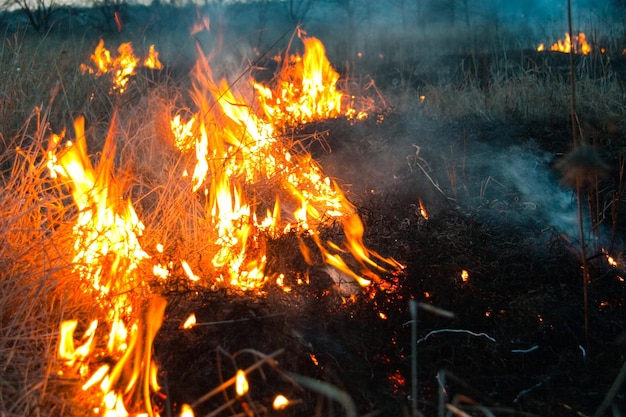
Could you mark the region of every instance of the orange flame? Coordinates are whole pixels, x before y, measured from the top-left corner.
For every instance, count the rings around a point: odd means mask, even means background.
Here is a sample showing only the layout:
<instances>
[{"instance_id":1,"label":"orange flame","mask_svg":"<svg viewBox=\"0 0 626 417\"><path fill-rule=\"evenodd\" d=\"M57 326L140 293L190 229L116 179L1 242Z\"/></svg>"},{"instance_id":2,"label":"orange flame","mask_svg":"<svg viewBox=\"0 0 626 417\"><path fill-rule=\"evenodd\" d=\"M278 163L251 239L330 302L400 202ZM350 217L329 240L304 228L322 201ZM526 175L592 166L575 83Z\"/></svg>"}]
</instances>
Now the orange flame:
<instances>
[{"instance_id":1,"label":"orange flame","mask_svg":"<svg viewBox=\"0 0 626 417\"><path fill-rule=\"evenodd\" d=\"M196 324L197 323L195 314L193 313L188 316L188 317L185 321L182 326L183 329L189 329L193 328Z\"/></svg>"},{"instance_id":2,"label":"orange flame","mask_svg":"<svg viewBox=\"0 0 626 417\"><path fill-rule=\"evenodd\" d=\"M237 371L236 376L235 384L236 390L237 395L240 396L245 395L249 390L249 385L244 371L240 369L240 370Z\"/></svg>"},{"instance_id":3,"label":"orange flame","mask_svg":"<svg viewBox=\"0 0 626 417\"><path fill-rule=\"evenodd\" d=\"M280 394L275 397L275 398L272 405L275 410L281 410L286 408L290 403L290 402L284 395Z\"/></svg>"},{"instance_id":4,"label":"orange flame","mask_svg":"<svg viewBox=\"0 0 626 417\"><path fill-rule=\"evenodd\" d=\"M171 120L171 127L177 148L184 152L194 143L196 162L192 178L192 191L204 189L215 237L210 243L216 248L211 261L221 280L244 289L257 288L268 280L264 273L266 258L261 230L273 235L295 229L313 236L326 262L352 277L363 286L369 285L372 280L378 280L377 274L388 271L379 262L393 270L401 266L397 262L383 258L365 248L362 240L364 228L352 205L333 181L322 173L321 169L309 154L293 153L293 145L275 132L285 120L281 117L271 118L266 111L258 116L239 91L234 91L225 80L215 82L207 58L201 55L196 66L193 98L200 110L185 122L178 115ZM342 94L334 89L338 76L335 72L329 79L330 86L324 85L326 75L318 78L306 91L310 100L304 100L305 94L299 96L300 103L315 104L315 108L322 111L315 114L317 118L330 117L340 113L328 113L328 109L339 110ZM259 183L269 184L276 189L274 209L259 220L249 200L250 186ZM318 225L327 223L333 219L342 219L346 242L344 249L316 238ZM305 63L312 55L323 62L324 73L333 70L323 54L323 47L317 39L305 38L309 53L304 59ZM281 220L279 200L285 201L294 208L287 221ZM345 254L350 254L362 266L360 274L353 272L344 259ZM320 99L324 94L330 96L335 104L322 106ZM314 72L303 64L298 67L306 73ZM256 89L261 86L253 82Z\"/></svg>"},{"instance_id":5,"label":"orange flame","mask_svg":"<svg viewBox=\"0 0 626 417\"><path fill-rule=\"evenodd\" d=\"M430 219L423 203L421 199L419 199L419 211L421 216L426 220Z\"/></svg>"},{"instance_id":6,"label":"orange flame","mask_svg":"<svg viewBox=\"0 0 626 417\"><path fill-rule=\"evenodd\" d=\"M146 67L152 69L162 69L163 67L162 63L160 62L158 58L159 54L155 49L154 45L150 45L148 55L142 64Z\"/></svg>"},{"instance_id":7,"label":"orange flame","mask_svg":"<svg viewBox=\"0 0 626 417\"><path fill-rule=\"evenodd\" d=\"M274 87L270 88L258 83L253 82L266 116L275 126L295 125L336 117L343 115L349 118L365 119L368 113L357 111L348 105L349 97L336 90L336 85L339 79L339 75L332 67L325 54L325 48L321 41L313 37L301 37L305 50L304 56L294 55L286 57Z\"/></svg>"},{"instance_id":8,"label":"orange flame","mask_svg":"<svg viewBox=\"0 0 626 417\"><path fill-rule=\"evenodd\" d=\"M77 326L77 321L66 321L62 323L60 332L59 355L70 368L77 369L82 377L92 374L82 388L87 391L98 384L100 388L105 415L118 416L128 415L125 403L136 397L141 398L141 406L148 416L154 416L150 400L150 393L159 390L151 357L152 342L161 324L166 302L161 297L153 297L140 304L136 300L137 292L141 290L142 282L136 278L139 265L150 256L141 248L138 238L144 228L130 202L123 200L118 186L112 178L112 171L115 148L112 128L107 138L98 167L94 169L87 154L83 118L78 118L75 123L76 141L56 154L60 136L53 137L50 144L48 165L56 177L67 182L78 210L77 220L74 227L73 270L95 300L109 326L108 340L104 349L94 345L98 321L94 320L85 333L78 348L74 346L74 332ZM86 357L95 353L99 356L111 358L114 365L104 365L92 373ZM112 127L116 119L114 114Z\"/></svg>"},{"instance_id":9,"label":"orange flame","mask_svg":"<svg viewBox=\"0 0 626 417\"><path fill-rule=\"evenodd\" d=\"M100 39L99 43L90 58L95 68L84 64L80 65L81 71L100 76L104 74L111 74L113 83L113 90L117 90L120 94L124 92L131 76L135 74L135 71L141 60L135 56L131 42L122 43L118 48L119 55L113 59L109 50L104 47L104 40ZM148 56L143 62L143 66L154 69L162 69L162 64L158 58L158 53L155 49L154 45L150 45Z\"/></svg>"},{"instance_id":10,"label":"orange flame","mask_svg":"<svg viewBox=\"0 0 626 417\"><path fill-rule=\"evenodd\" d=\"M323 173L320 167L310 156L293 150L294 144L277 134L276 129L286 122L283 116L294 112L288 100L297 100L298 118L287 121L301 123L311 120L339 115L343 95L334 89L338 77L323 54L324 48L316 38L304 38L307 51L296 67L281 70L281 74L288 72L290 78L299 80L299 90L308 94L286 96L275 102L288 107L279 108L279 114L265 106L260 116L255 113L240 91L234 91L225 80L215 82L207 58L201 55L196 66L193 98L199 110L185 122L178 114L170 123L177 148L184 152L194 143L196 162L192 178L192 191L205 190L214 235L212 263L218 275L218 279L243 289L258 288L267 281L264 271L266 263L263 232L273 235L293 230L313 236L326 262L352 277L362 286L369 285L372 280L379 282L378 274L402 268L395 260L383 258L366 248L363 242L364 228L354 208L337 185ZM276 190L274 208L259 220L251 202L255 198L251 185L259 183L268 184ZM338 218L343 226L346 241L343 248L331 242L322 242L317 235L317 227ZM361 267L359 273L354 272L343 257L348 253ZM281 212L287 207L292 207L287 220L281 217ZM316 71L310 61L320 61ZM303 102L316 112L309 112ZM263 86L253 83L257 90ZM287 205L279 205L283 200Z\"/></svg>"},{"instance_id":11,"label":"orange flame","mask_svg":"<svg viewBox=\"0 0 626 417\"><path fill-rule=\"evenodd\" d=\"M565 53L573 53L586 55L591 52L591 47L588 43L586 39L586 35L582 32L578 33L580 34L574 36L574 42L572 42L569 32L565 34L565 40L560 39L550 47L550 50L553 51ZM537 52L543 52L546 48L542 42L537 48Z\"/></svg>"},{"instance_id":12,"label":"orange flame","mask_svg":"<svg viewBox=\"0 0 626 417\"><path fill-rule=\"evenodd\" d=\"M323 45L316 38L304 38L305 57L290 57L281 71L280 94L268 89L271 95L261 100L261 110L256 112L245 98L264 87L255 83L248 86L249 91L234 91L225 79L215 83L207 58L201 56L196 67L193 97L199 111L184 122L179 115L171 121L172 134L181 153L195 149L196 160L190 187L192 191L205 191L207 223L209 227L212 272L216 282L225 282L242 289L260 288L267 280L265 238L294 230L301 236L311 236L326 263L340 270L363 286L381 282L379 274L403 268L395 260L382 257L366 247L363 241L364 227L353 206L336 183L326 176L309 154L299 151L295 143L277 133L287 123L301 123L344 115L354 118L355 111L345 105L346 96L335 89L339 77L326 58ZM152 355L152 342L162 322L166 302L161 297L147 297L147 287L138 272L150 258L138 242L144 228L130 201L125 200L113 175L115 114L98 165L93 166L87 152L83 117L75 121L75 143L59 147L63 135L52 136L48 152L48 165L51 177L56 177L70 188L77 210L72 257L73 270L88 294L93 296L104 320L93 320L80 339L75 338L78 321L69 321L62 323L58 354L67 366L86 379L82 386L85 391L95 390L100 400L100 409L106 416L125 416L139 409L146 416L159 415L152 409L150 394L159 390ZM122 44L115 60L101 41L91 58L97 69L82 67L92 73L113 75L116 90L122 93L140 60L134 56L130 42ZM321 240L319 228L334 222L343 226L344 240L341 244ZM268 203L258 204L253 186L260 183L276 191ZM248 389L244 372L237 374L238 395L244 395ZM191 281L201 281L190 265L181 259L181 266ZM168 277L169 269L157 263L152 272L162 279ZM151 46L149 58L142 65L160 65L156 51ZM100 343L97 336L99 323L106 323L108 336ZM106 358L106 364L94 369L89 357ZM305 245L300 246L307 261L312 262ZM256 214L264 209L267 214L262 218Z\"/></svg>"},{"instance_id":13,"label":"orange flame","mask_svg":"<svg viewBox=\"0 0 626 417\"><path fill-rule=\"evenodd\" d=\"M180 417L194 417L195 415L192 408L187 404L183 404L181 408L181 410Z\"/></svg>"}]
</instances>

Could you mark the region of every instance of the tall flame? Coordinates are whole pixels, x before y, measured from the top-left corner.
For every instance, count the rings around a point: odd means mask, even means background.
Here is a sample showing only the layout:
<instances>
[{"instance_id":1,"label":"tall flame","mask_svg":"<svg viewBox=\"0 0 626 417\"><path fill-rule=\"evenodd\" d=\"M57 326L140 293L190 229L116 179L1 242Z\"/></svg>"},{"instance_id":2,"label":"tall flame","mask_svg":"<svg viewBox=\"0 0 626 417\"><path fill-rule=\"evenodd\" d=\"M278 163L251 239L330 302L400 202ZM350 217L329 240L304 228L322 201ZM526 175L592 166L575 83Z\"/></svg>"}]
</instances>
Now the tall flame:
<instances>
[{"instance_id":1,"label":"tall flame","mask_svg":"<svg viewBox=\"0 0 626 417\"><path fill-rule=\"evenodd\" d=\"M258 93L266 117L275 125L281 126L301 124L341 116L356 117L360 120L368 116L365 112L359 112L348 106L349 97L337 90L336 85L339 79L339 75L332 67L326 56L324 46L319 39L312 37L300 36L304 46L304 55L291 55L286 57L272 89L259 83L253 82L254 87Z\"/></svg>"},{"instance_id":2,"label":"tall flame","mask_svg":"<svg viewBox=\"0 0 626 417\"><path fill-rule=\"evenodd\" d=\"M170 122L176 146L183 152L195 145L196 162L192 179L192 191L205 190L211 221L213 225L215 251L212 262L221 279L243 289L260 287L267 279L264 273L266 262L262 232L272 235L292 230L312 236L326 261L364 285L379 280L377 274L402 267L395 261L378 256L363 245L363 225L354 208L334 181L324 175L321 168L310 155L297 150L295 144L279 133L286 123L302 123L341 115L343 94L334 89L339 76L329 64L320 41L314 38L302 38L306 48L304 57L295 56L281 69L282 97L272 101L266 96L258 113L241 90L234 90L225 79L215 82L208 58L201 55L196 66L193 98L200 110L185 122L178 115ZM258 183L268 185L274 192L274 210L260 219L255 210L255 187ZM329 224L335 219L342 223L345 236L343 248L332 242L322 242L318 235L319 225ZM361 267L359 272L353 272L345 258L348 254ZM256 91L272 91L253 81L252 86ZM288 216L280 216L287 209Z\"/></svg>"},{"instance_id":3,"label":"tall flame","mask_svg":"<svg viewBox=\"0 0 626 417\"><path fill-rule=\"evenodd\" d=\"M213 280L243 289L259 288L267 281L265 240L293 230L299 235L304 259L313 262L303 237L308 237L316 244L324 261L364 286L382 283L379 275L403 267L392 259L382 257L365 246L364 226L355 209L335 182L323 173L321 167L293 141L281 133L287 125L340 116L354 117L355 110L345 105L347 97L335 89L339 77L328 61L322 43L314 38L303 38L305 53L303 57L291 56L284 64L274 89L253 82L237 90L224 79L215 81L207 58L201 54L196 67L192 95L198 111L185 121L178 115L170 122L176 146L183 154L195 149L195 165L189 191L204 193L206 235L210 237L209 256ZM50 140L47 163L52 175L70 188L77 210L76 224L73 229L72 265L85 293L93 297L102 317L95 318L79 338L76 334L78 320L62 322L58 354L68 367L84 378L83 390L99 392L99 408L107 416L124 416L137 412L150 416L158 416L151 403L151 395L159 390L152 354L152 342L162 322L166 302L160 296L152 296L140 275L150 258L139 243L144 227L130 201L125 200L113 174L115 149L114 132L117 120L114 115L98 166L94 167L88 157L83 118L75 120L75 142L61 148L62 135L54 135ZM100 73L111 71L123 62L126 69L115 69L117 90L123 92L130 75L139 61L133 54L130 44L121 45L119 58L113 60L101 41L92 58ZM343 228L343 243L321 239L320 227L337 223ZM179 260L190 281L206 279L195 274L193 269L210 272ZM153 265L154 275L168 277L168 270L161 265ZM97 370L88 358L95 356L105 359ZM143 65L156 65L158 58L151 48L151 57ZM255 91L261 94L260 102L252 98Z\"/></svg>"},{"instance_id":4,"label":"tall flame","mask_svg":"<svg viewBox=\"0 0 626 417\"><path fill-rule=\"evenodd\" d=\"M149 256L141 247L138 239L144 228L130 202L123 200L118 186L112 177L113 160L115 152L113 129L109 132L98 167L94 168L87 154L83 117L75 121L76 140L57 153L60 138L56 136L50 141L49 164L54 176L65 181L71 190L78 212L73 231L74 240L72 265L81 283L86 287L85 291L94 298L109 328L105 347L97 346L95 336L99 321L94 320L82 337L80 346L75 348L74 335L78 322L74 320L62 322L60 333L59 355L69 367L76 369L82 377L92 374L83 386L84 391L99 386L102 397L101 406L107 416L125 416L127 402L136 407L139 403L148 416L154 416L149 395L159 389L154 377L156 368L151 359L152 342L161 324L166 302L161 297L145 297L142 292L143 282L138 277L138 268ZM101 356L110 358L113 364L103 365L94 371L86 359L96 349ZM114 115L112 127L116 119Z\"/></svg>"}]
</instances>

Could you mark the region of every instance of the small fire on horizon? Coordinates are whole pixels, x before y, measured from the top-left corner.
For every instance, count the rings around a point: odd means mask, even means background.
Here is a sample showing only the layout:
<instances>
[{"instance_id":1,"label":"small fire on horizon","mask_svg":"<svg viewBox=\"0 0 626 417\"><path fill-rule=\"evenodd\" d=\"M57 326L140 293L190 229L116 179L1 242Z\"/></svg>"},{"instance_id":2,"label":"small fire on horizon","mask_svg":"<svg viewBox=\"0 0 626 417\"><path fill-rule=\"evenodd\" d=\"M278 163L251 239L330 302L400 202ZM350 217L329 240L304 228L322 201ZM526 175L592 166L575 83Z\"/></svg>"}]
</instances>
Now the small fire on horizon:
<instances>
[{"instance_id":1,"label":"small fire on horizon","mask_svg":"<svg viewBox=\"0 0 626 417\"><path fill-rule=\"evenodd\" d=\"M570 53L586 55L592 51L591 47L587 41L585 33L581 32L578 35L574 35L574 39L572 40L569 33L565 33L565 40L560 39L556 42L550 46L551 47L547 50L565 53ZM537 52L541 52L546 50L546 47L544 43L540 43L537 48Z\"/></svg>"}]
</instances>

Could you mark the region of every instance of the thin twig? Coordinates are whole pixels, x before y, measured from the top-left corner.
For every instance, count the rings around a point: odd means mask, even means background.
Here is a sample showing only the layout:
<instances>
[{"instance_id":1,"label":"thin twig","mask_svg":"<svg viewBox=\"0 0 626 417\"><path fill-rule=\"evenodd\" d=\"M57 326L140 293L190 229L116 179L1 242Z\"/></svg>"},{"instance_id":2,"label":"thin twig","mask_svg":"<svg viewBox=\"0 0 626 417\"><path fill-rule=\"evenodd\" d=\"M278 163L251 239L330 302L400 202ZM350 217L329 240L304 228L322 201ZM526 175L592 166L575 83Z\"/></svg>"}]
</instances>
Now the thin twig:
<instances>
[{"instance_id":1,"label":"thin twig","mask_svg":"<svg viewBox=\"0 0 626 417\"><path fill-rule=\"evenodd\" d=\"M592 417L601 417L610 406L614 398L617 394L624 381L626 378L626 360L622 366L616 378L611 387L607 393L601 404L596 411Z\"/></svg>"}]
</instances>

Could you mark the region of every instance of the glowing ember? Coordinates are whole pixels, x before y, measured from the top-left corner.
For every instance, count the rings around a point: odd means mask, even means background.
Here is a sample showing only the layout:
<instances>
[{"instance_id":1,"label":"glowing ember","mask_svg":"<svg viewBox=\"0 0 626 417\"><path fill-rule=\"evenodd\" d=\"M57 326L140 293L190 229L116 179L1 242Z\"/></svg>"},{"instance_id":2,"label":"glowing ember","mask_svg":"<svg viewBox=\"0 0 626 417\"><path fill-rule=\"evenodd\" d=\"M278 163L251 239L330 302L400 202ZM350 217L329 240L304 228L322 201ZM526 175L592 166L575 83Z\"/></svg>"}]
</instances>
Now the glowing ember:
<instances>
[{"instance_id":1,"label":"glowing ember","mask_svg":"<svg viewBox=\"0 0 626 417\"><path fill-rule=\"evenodd\" d=\"M191 407L187 404L183 404L181 408L181 410L180 417L194 417L195 415Z\"/></svg>"},{"instance_id":2,"label":"glowing ember","mask_svg":"<svg viewBox=\"0 0 626 417\"><path fill-rule=\"evenodd\" d=\"M406 385L406 379L399 370L397 370L392 374L388 375L388 379L389 381L392 385L395 393L399 393L402 388Z\"/></svg>"},{"instance_id":3,"label":"glowing ember","mask_svg":"<svg viewBox=\"0 0 626 417\"><path fill-rule=\"evenodd\" d=\"M582 32L578 33L580 34L574 36L574 41L573 43L568 32L565 35L565 40L559 40L555 43L548 49L551 51L555 51L564 53L568 53L573 52L573 53L586 55L591 52L591 48L586 39L586 35ZM546 46L542 42L536 49L540 52L546 50Z\"/></svg>"},{"instance_id":4,"label":"glowing ember","mask_svg":"<svg viewBox=\"0 0 626 417\"><path fill-rule=\"evenodd\" d=\"M469 274L467 270L463 269L461 272L461 278L463 282L467 282L469 279Z\"/></svg>"},{"instance_id":5,"label":"glowing ember","mask_svg":"<svg viewBox=\"0 0 626 417\"><path fill-rule=\"evenodd\" d=\"M617 267L618 265L617 261L615 261L615 259L609 255L606 255L607 261L611 267Z\"/></svg>"},{"instance_id":6,"label":"glowing ember","mask_svg":"<svg viewBox=\"0 0 626 417\"><path fill-rule=\"evenodd\" d=\"M420 215L426 220L430 219L423 203L421 199L419 199L419 207Z\"/></svg>"},{"instance_id":7,"label":"glowing ember","mask_svg":"<svg viewBox=\"0 0 626 417\"><path fill-rule=\"evenodd\" d=\"M185 321L182 326L183 329L189 329L193 328L196 324L197 323L195 313L193 313L189 315L189 316Z\"/></svg>"},{"instance_id":8,"label":"glowing ember","mask_svg":"<svg viewBox=\"0 0 626 417\"><path fill-rule=\"evenodd\" d=\"M280 394L275 397L275 398L273 402L273 408L276 410L281 410L286 408L289 404L289 400L284 396Z\"/></svg>"},{"instance_id":9,"label":"glowing ember","mask_svg":"<svg viewBox=\"0 0 626 417\"><path fill-rule=\"evenodd\" d=\"M238 370L236 374L236 380L235 384L236 390L237 395L241 396L246 394L248 392L249 388L248 381L247 381L245 372L242 370Z\"/></svg>"},{"instance_id":10,"label":"glowing ember","mask_svg":"<svg viewBox=\"0 0 626 417\"><path fill-rule=\"evenodd\" d=\"M317 366L319 365L319 363L315 355L314 354L310 354L310 357L313 363Z\"/></svg>"}]
</instances>

